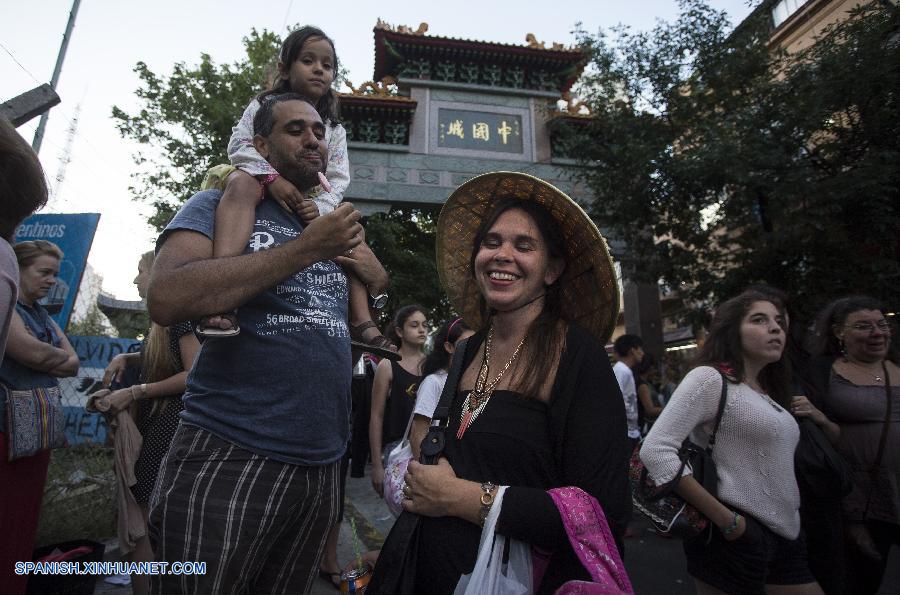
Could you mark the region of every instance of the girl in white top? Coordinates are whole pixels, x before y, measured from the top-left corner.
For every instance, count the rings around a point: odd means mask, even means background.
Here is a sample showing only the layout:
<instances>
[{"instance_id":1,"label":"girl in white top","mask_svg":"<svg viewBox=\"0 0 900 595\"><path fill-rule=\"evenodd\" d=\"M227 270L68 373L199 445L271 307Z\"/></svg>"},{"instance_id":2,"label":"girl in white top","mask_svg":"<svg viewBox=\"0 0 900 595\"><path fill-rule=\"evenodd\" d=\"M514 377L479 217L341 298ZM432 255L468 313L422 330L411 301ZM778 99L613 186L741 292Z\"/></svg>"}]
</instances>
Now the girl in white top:
<instances>
[{"instance_id":1,"label":"girl in white top","mask_svg":"<svg viewBox=\"0 0 900 595\"><path fill-rule=\"evenodd\" d=\"M305 224L333 210L339 205L350 182L346 132L338 120L338 101L332 86L338 63L333 41L317 27L305 26L294 30L282 44L273 88L252 100L235 126L228 147L229 161L238 170L229 175L216 212L213 252L216 258L239 255L244 251L254 226L256 206L267 192L286 209L294 211ZM326 126L324 137L319 141L327 143L327 167L321 184L305 195L276 171L254 146L254 118L266 97L287 92L295 92L309 99L315 106ZM390 341L382 335L371 321L367 288L352 275L348 275L350 286L349 315L351 337L378 347L395 351ZM232 336L238 332L234 315L224 314L206 318L200 323L199 334L209 336Z\"/></svg>"},{"instance_id":2,"label":"girl in white top","mask_svg":"<svg viewBox=\"0 0 900 595\"><path fill-rule=\"evenodd\" d=\"M419 385L413 415L413 421L410 430L410 444L415 459L418 460L421 443L425 436L447 379L449 367L458 342L475 334L460 317L443 324L434 336L432 350L423 363L422 374L426 376Z\"/></svg>"},{"instance_id":3,"label":"girl in white top","mask_svg":"<svg viewBox=\"0 0 900 595\"><path fill-rule=\"evenodd\" d=\"M726 404L712 455L718 470L717 497L709 493L689 474L682 476L675 491L712 521L713 529L684 543L689 572L695 579L698 593L822 593L806 566L805 544L800 536L799 493L794 472L794 454L799 438L799 428L789 409L789 367L782 356L785 344L786 320L783 305L770 295L749 290L717 307L708 337L697 358L698 365L683 380L644 441L640 455L650 475L659 485L673 479L680 466L678 451L686 436L700 446L706 446L716 415L723 382L721 371L728 379Z\"/></svg>"}]
</instances>

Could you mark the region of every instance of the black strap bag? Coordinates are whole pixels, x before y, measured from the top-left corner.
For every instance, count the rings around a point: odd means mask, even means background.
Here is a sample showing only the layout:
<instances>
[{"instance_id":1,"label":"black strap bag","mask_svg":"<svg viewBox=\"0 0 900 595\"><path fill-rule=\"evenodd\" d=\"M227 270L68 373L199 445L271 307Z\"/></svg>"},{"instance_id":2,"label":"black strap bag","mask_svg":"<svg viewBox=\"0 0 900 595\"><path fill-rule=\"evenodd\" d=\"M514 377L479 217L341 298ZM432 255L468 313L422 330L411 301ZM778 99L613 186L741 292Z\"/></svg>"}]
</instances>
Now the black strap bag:
<instances>
[{"instance_id":1,"label":"black strap bag","mask_svg":"<svg viewBox=\"0 0 900 595\"><path fill-rule=\"evenodd\" d=\"M717 497L717 471L712 455L727 399L727 378L720 372L722 379L722 387L712 433L705 448L695 444L687 437L678 452L681 463L678 471L670 482L658 486L654 484L639 456L640 445L637 446L632 454L629 472L633 506L650 520L658 533L683 538L690 538L698 535L709 528L711 522L699 511L674 492L686 467L689 467L694 478L713 496Z\"/></svg>"},{"instance_id":2,"label":"black strap bag","mask_svg":"<svg viewBox=\"0 0 900 595\"><path fill-rule=\"evenodd\" d=\"M403 595L415 593L415 570L417 562L420 516L404 510L397 519L384 544L371 580L366 589L366 594ZM463 366L468 339L460 341L453 357L449 373L427 434L421 445L420 463L433 465L437 463L443 451L445 443L445 431L448 424L450 407L457 392Z\"/></svg>"},{"instance_id":3,"label":"black strap bag","mask_svg":"<svg viewBox=\"0 0 900 595\"><path fill-rule=\"evenodd\" d=\"M829 499L846 496L852 490L853 484L851 471L843 457L836 451L822 431L812 420L805 418L799 422L800 438L795 454L795 467L798 480L804 484L804 488L817 497Z\"/></svg>"}]
</instances>

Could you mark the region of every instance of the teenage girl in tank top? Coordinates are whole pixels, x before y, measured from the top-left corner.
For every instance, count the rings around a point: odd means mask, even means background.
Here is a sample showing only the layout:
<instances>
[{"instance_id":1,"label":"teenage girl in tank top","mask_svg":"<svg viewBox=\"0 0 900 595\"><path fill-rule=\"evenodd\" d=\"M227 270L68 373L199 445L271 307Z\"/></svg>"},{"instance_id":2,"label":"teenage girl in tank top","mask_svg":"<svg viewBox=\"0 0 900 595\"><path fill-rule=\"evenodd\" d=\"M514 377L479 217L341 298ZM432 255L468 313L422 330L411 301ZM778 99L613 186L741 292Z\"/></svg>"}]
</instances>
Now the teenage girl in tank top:
<instances>
[{"instance_id":1,"label":"teenage girl in tank top","mask_svg":"<svg viewBox=\"0 0 900 595\"><path fill-rule=\"evenodd\" d=\"M425 359L424 346L428 333L425 310L419 305L409 305L401 308L396 312L393 323L393 332L400 342L399 353L403 358L398 362L383 360L379 363L373 382L369 434L371 455L373 464L372 483L376 492L383 497L384 468L384 458L402 437L414 407L416 394L421 378L421 366Z\"/></svg>"}]
</instances>

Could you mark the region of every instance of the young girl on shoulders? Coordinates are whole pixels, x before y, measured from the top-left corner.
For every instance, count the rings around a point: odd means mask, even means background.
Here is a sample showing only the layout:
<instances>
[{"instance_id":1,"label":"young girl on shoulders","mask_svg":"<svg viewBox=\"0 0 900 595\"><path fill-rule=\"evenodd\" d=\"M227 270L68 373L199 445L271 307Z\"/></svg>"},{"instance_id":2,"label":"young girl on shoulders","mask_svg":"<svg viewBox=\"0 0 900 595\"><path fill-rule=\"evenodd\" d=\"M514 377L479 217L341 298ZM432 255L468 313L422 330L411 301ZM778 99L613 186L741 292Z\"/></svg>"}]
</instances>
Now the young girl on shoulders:
<instances>
[{"instance_id":1,"label":"young girl on shoulders","mask_svg":"<svg viewBox=\"0 0 900 595\"><path fill-rule=\"evenodd\" d=\"M338 63L333 41L321 29L305 25L290 33L282 45L277 66L277 74L272 88L250 102L234 129L228 147L229 159L235 170L228 175L223 194L216 212L214 246L214 258L234 256L243 253L254 226L256 205L264 198L266 191L283 206L293 210L306 225L318 216L332 211L341 201L350 181L345 130L338 120L338 99L332 87ZM286 92L296 92L308 98L315 106L325 125L326 132L322 142L327 143L327 168L325 176L320 176L322 183L306 196L281 175L258 153L253 144L253 120L262 103L270 96ZM348 275L350 287L349 312L351 338L385 349L392 349L391 342L381 335L369 316L370 296L364 284L353 275ZM204 336L232 336L240 332L233 314L210 316L202 322L198 333ZM372 296L372 307L382 307L385 296Z\"/></svg>"}]
</instances>

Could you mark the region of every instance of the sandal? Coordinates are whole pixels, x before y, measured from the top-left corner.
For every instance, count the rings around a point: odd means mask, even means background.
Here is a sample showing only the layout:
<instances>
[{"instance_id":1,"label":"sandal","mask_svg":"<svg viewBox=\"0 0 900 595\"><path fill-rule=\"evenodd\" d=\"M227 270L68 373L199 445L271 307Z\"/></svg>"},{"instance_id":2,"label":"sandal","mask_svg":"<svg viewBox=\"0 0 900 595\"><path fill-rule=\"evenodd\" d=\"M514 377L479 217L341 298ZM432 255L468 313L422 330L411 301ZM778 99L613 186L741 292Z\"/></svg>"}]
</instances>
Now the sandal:
<instances>
[{"instance_id":1,"label":"sandal","mask_svg":"<svg viewBox=\"0 0 900 595\"><path fill-rule=\"evenodd\" d=\"M205 317L199 321L195 328L195 335L201 340L215 338L227 338L235 336L240 333L240 328L236 316L236 311L231 311L233 312L214 315ZM232 324L232 328L228 329L223 329L207 326L203 326L205 321L213 316L217 316L229 320Z\"/></svg>"},{"instance_id":2,"label":"sandal","mask_svg":"<svg viewBox=\"0 0 900 595\"><path fill-rule=\"evenodd\" d=\"M341 572L330 572L323 569L319 567L318 572L319 577L324 581L330 584L335 590L340 590L341 580Z\"/></svg>"},{"instance_id":3,"label":"sandal","mask_svg":"<svg viewBox=\"0 0 900 595\"><path fill-rule=\"evenodd\" d=\"M402 358L396 350L396 346L388 339L380 333L374 338L367 340L363 337L363 332L371 328L377 329L375 323L370 320L355 326L348 322L348 328L350 332L351 340L351 347L358 350L369 353L378 357L385 358L391 361L398 361Z\"/></svg>"}]
</instances>

